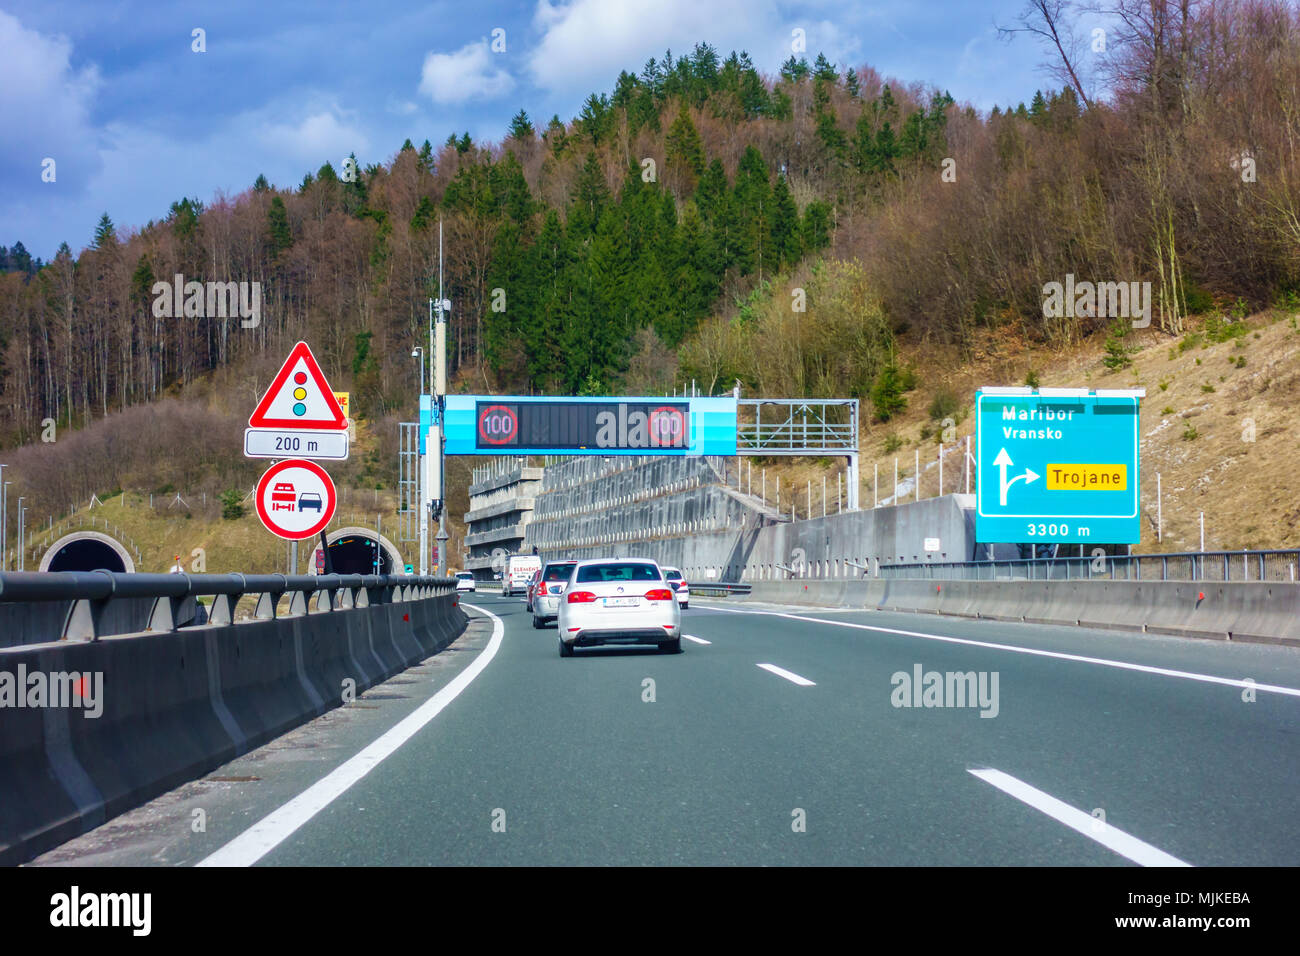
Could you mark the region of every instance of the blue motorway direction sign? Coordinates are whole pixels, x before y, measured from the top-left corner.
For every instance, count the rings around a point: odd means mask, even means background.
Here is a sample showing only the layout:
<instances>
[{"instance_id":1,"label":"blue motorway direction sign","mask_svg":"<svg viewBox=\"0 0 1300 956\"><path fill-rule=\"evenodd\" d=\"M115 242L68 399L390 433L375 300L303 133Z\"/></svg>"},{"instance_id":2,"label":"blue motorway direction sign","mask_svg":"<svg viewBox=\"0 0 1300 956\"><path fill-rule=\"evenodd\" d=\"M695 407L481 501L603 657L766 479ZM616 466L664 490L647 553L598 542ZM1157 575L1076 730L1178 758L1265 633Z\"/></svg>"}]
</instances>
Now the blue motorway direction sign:
<instances>
[{"instance_id":1,"label":"blue motorway direction sign","mask_svg":"<svg viewBox=\"0 0 1300 956\"><path fill-rule=\"evenodd\" d=\"M976 391L977 488L976 537L982 543L1136 543L1140 541L1138 436L1139 402L1145 390L987 388Z\"/></svg>"}]
</instances>

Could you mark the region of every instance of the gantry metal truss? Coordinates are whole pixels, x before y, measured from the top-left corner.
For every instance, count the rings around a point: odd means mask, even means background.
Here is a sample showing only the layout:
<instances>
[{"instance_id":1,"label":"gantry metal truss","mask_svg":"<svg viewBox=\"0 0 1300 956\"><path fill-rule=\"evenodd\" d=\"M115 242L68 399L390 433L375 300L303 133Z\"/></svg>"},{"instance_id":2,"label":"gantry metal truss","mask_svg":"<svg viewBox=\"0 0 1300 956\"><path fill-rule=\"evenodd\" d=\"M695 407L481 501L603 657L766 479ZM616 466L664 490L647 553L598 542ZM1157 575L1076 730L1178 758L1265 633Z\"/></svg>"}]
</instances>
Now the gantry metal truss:
<instances>
[{"instance_id":1,"label":"gantry metal truss","mask_svg":"<svg viewBox=\"0 0 1300 956\"><path fill-rule=\"evenodd\" d=\"M400 436L398 503L399 541L403 543L416 542L418 538L420 507L418 487L419 465L418 422L399 422Z\"/></svg>"},{"instance_id":2,"label":"gantry metal truss","mask_svg":"<svg viewBox=\"0 0 1300 956\"><path fill-rule=\"evenodd\" d=\"M848 506L851 511L858 509L859 403L858 399L740 399L738 403L737 454L760 456L845 456L848 460Z\"/></svg>"}]
</instances>

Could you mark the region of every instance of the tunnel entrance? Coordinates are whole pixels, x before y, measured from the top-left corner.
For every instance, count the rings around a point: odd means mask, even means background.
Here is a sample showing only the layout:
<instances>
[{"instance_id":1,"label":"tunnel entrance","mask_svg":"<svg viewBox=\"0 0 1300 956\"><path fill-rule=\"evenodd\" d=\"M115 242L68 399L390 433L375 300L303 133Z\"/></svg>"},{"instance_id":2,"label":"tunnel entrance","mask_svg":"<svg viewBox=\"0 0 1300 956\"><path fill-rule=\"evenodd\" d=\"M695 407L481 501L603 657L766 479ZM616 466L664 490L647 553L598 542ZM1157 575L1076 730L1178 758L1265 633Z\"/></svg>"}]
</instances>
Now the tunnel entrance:
<instances>
[{"instance_id":1,"label":"tunnel entrance","mask_svg":"<svg viewBox=\"0 0 1300 956\"><path fill-rule=\"evenodd\" d=\"M50 572L82 572L100 570L118 573L135 573L135 564L124 546L114 538L98 532L81 531L69 534L55 542L43 556L39 570Z\"/></svg>"},{"instance_id":2,"label":"tunnel entrance","mask_svg":"<svg viewBox=\"0 0 1300 956\"><path fill-rule=\"evenodd\" d=\"M52 572L106 570L112 572L124 573L126 569L125 564L120 555L111 547L103 542L91 539L78 539L62 547L51 558L48 570Z\"/></svg>"},{"instance_id":3,"label":"tunnel entrance","mask_svg":"<svg viewBox=\"0 0 1300 956\"><path fill-rule=\"evenodd\" d=\"M372 537L359 534L350 534L330 543L328 547L331 567L335 574L389 574L400 573L401 568L394 568L393 561L387 550Z\"/></svg>"}]
</instances>

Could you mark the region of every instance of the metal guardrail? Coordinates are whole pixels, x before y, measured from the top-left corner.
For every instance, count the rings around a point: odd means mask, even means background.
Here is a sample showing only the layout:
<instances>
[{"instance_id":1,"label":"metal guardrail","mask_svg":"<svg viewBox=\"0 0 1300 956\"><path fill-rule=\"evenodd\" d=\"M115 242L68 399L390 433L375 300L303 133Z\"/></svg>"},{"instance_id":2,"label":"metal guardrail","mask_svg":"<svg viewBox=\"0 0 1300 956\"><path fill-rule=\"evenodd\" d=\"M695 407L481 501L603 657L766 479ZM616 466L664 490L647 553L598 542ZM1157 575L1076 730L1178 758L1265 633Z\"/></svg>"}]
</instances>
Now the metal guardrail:
<instances>
[{"instance_id":1,"label":"metal guardrail","mask_svg":"<svg viewBox=\"0 0 1300 956\"><path fill-rule=\"evenodd\" d=\"M399 575L336 575L150 574L97 571L89 572L0 572L0 605L27 602L73 602L63 626L61 639L95 641L106 634L100 633L100 620L107 605L116 599L153 599L147 630L170 632L188 624L203 623L196 598L202 596L214 599L206 614L206 622L214 625L233 624L235 606L242 597L256 595L255 620L274 620L279 599L290 594L288 617L307 614L314 598L314 611L324 612L402 602L437 596L455 591L455 578Z\"/></svg>"},{"instance_id":2,"label":"metal guardrail","mask_svg":"<svg viewBox=\"0 0 1300 956\"><path fill-rule=\"evenodd\" d=\"M1224 551L1129 555L1101 555L1094 557L1066 557L879 565L878 577L888 579L977 580L1129 580L1217 582L1300 582L1300 550L1259 550L1255 551Z\"/></svg>"},{"instance_id":3,"label":"metal guardrail","mask_svg":"<svg viewBox=\"0 0 1300 956\"><path fill-rule=\"evenodd\" d=\"M692 594L704 594L711 593L727 595L733 594L740 595L751 594L752 585L745 583L711 582L687 582L687 584Z\"/></svg>"}]
</instances>

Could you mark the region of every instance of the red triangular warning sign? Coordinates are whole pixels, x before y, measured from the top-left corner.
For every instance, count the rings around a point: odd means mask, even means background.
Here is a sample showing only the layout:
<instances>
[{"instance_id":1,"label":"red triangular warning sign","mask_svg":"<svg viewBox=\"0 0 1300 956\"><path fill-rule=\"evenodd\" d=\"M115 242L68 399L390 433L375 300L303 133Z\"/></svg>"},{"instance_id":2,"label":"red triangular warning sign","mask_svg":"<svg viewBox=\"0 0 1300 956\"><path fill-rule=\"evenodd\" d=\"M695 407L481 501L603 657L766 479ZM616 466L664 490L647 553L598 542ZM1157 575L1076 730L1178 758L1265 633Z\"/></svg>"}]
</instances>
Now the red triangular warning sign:
<instances>
[{"instance_id":1,"label":"red triangular warning sign","mask_svg":"<svg viewBox=\"0 0 1300 956\"><path fill-rule=\"evenodd\" d=\"M333 393L308 345L300 340L294 347L248 421L251 428L269 428L337 430L347 429L347 421Z\"/></svg>"}]
</instances>

